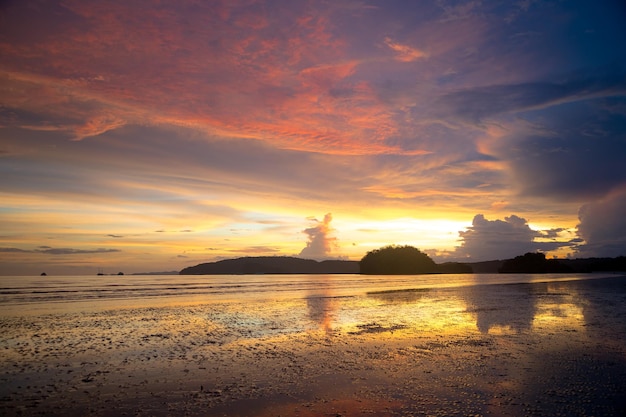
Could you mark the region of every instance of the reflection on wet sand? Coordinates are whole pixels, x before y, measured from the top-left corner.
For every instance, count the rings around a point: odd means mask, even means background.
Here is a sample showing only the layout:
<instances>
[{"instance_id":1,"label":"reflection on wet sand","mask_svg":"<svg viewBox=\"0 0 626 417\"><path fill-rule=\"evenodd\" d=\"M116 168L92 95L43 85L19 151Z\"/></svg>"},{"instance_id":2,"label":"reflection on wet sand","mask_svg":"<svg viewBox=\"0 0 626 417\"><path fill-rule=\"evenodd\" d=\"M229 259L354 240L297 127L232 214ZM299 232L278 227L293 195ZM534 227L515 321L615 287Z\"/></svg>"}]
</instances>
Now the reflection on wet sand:
<instances>
[{"instance_id":1,"label":"reflection on wet sand","mask_svg":"<svg viewBox=\"0 0 626 417\"><path fill-rule=\"evenodd\" d=\"M472 332L475 327L473 319L466 311L463 300L455 289L416 288L418 289L409 289L369 292L367 297L378 302L370 305L373 314L378 316L380 320L392 326L402 324L413 330L421 333L445 334L451 334L461 332Z\"/></svg>"},{"instance_id":2,"label":"reflection on wet sand","mask_svg":"<svg viewBox=\"0 0 626 417\"><path fill-rule=\"evenodd\" d=\"M583 310L587 302L580 294L575 285L566 286L561 283L546 283L544 293L535 293L536 312L533 319L533 328L535 332L553 331L555 329L559 329L559 331L586 331L586 324Z\"/></svg>"},{"instance_id":3,"label":"reflection on wet sand","mask_svg":"<svg viewBox=\"0 0 626 417\"><path fill-rule=\"evenodd\" d=\"M441 328L440 321L445 320L446 324L455 327L455 331L462 327L466 328L469 322L474 323L479 332L485 334L498 334L548 331L551 328L584 330L585 324L583 312L585 301L574 287L561 283L536 283L534 284L484 285L464 287L457 290L443 289L411 289L371 292L367 295L383 302L388 305L403 304L409 306L399 310L404 317L421 317L414 324L430 327L432 331ZM461 301L466 308L458 308Z\"/></svg>"},{"instance_id":4,"label":"reflection on wet sand","mask_svg":"<svg viewBox=\"0 0 626 417\"><path fill-rule=\"evenodd\" d=\"M317 294L315 295L311 295L306 298L309 319L313 322L318 324L320 329L324 330L327 334L333 331L333 321L334 301L330 295L321 295Z\"/></svg>"},{"instance_id":5,"label":"reflection on wet sand","mask_svg":"<svg viewBox=\"0 0 626 417\"><path fill-rule=\"evenodd\" d=\"M539 333L549 332L555 329L562 331L566 328L584 331L585 325L582 308L585 302L573 286L566 286L561 283L538 283L534 284L515 284L499 286L476 286L465 292L469 310L475 314L477 327L481 332L494 334L511 332L516 333L532 332ZM516 300L507 304L506 300Z\"/></svg>"},{"instance_id":6,"label":"reflection on wet sand","mask_svg":"<svg viewBox=\"0 0 626 417\"><path fill-rule=\"evenodd\" d=\"M626 282L617 278L613 280L479 286L422 290L373 291L365 295L337 296L323 286L304 298L219 303L57 314L34 317L0 318L2 355L0 359L0 415L49 413L59 415L160 415L183 414L192 416L349 415L353 416L470 415L538 416L543 415L617 415L625 406L622 394L626 388Z\"/></svg>"},{"instance_id":7,"label":"reflection on wet sand","mask_svg":"<svg viewBox=\"0 0 626 417\"><path fill-rule=\"evenodd\" d=\"M336 302L333 297L333 292L329 289L328 280L329 280L328 276L320 276L316 283L320 289L312 293L306 297L306 301L308 312L308 318L314 323L318 325L320 329L327 333L333 332L333 325L334 315L336 308Z\"/></svg>"},{"instance_id":8,"label":"reflection on wet sand","mask_svg":"<svg viewBox=\"0 0 626 417\"><path fill-rule=\"evenodd\" d=\"M502 334L511 332L516 333L529 332L532 328L532 323L536 310L535 300L526 288L513 285L496 287L488 286L475 286L463 290L463 297L467 306L467 310L475 319L477 329L484 334ZM514 305L502 301L505 297L515 299Z\"/></svg>"}]
</instances>

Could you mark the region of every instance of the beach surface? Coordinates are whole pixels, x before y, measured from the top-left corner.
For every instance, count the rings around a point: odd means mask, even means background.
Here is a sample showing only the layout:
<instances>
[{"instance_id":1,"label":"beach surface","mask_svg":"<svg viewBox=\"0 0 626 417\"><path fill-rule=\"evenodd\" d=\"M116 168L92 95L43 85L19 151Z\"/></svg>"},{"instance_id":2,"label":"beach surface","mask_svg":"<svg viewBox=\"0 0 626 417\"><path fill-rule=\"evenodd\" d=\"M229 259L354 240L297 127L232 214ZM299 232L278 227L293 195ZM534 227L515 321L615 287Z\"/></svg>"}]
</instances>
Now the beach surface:
<instances>
[{"instance_id":1,"label":"beach surface","mask_svg":"<svg viewBox=\"0 0 626 417\"><path fill-rule=\"evenodd\" d=\"M247 297L242 301L218 299L208 302L200 297L181 298L137 299L117 305L83 301L68 307L28 311L28 305L0 309L0 415L117 416L509 416L626 416L626 277L614 276L585 280L422 288L378 289L362 293L310 287L305 296Z\"/></svg>"}]
</instances>

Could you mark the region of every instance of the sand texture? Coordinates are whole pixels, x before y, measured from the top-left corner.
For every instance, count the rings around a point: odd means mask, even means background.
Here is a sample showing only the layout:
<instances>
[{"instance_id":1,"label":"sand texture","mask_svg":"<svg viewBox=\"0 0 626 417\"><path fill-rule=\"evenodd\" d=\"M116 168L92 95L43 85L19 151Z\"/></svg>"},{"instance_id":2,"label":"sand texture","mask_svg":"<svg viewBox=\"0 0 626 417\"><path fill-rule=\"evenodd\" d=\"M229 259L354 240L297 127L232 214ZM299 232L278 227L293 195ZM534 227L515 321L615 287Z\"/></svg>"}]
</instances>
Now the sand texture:
<instances>
[{"instance_id":1,"label":"sand texture","mask_svg":"<svg viewBox=\"0 0 626 417\"><path fill-rule=\"evenodd\" d=\"M236 302L177 304L92 311L74 311L0 318L0 415L119 416L506 416L602 416L625 415L626 369L626 277L584 281L379 292L353 296L313 293L306 298Z\"/></svg>"}]
</instances>

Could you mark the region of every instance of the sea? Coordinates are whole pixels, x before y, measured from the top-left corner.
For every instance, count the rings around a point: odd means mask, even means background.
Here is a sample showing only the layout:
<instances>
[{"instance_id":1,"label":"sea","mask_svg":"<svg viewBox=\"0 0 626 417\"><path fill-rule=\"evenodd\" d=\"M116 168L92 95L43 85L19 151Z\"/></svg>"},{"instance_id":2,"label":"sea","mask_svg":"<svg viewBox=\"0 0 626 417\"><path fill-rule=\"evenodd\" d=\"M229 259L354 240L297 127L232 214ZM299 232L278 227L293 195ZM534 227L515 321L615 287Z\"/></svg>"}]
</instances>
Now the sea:
<instances>
[{"instance_id":1,"label":"sea","mask_svg":"<svg viewBox=\"0 0 626 417\"><path fill-rule=\"evenodd\" d=\"M269 300L303 299L315 294L336 297L359 296L369 293L500 284L551 282L603 278L612 274L571 274L457 274L409 275L310 274L210 275L113 275L65 276L0 276L0 316L25 315L87 310L91 311L140 306L151 307L192 304L199 304Z\"/></svg>"}]
</instances>

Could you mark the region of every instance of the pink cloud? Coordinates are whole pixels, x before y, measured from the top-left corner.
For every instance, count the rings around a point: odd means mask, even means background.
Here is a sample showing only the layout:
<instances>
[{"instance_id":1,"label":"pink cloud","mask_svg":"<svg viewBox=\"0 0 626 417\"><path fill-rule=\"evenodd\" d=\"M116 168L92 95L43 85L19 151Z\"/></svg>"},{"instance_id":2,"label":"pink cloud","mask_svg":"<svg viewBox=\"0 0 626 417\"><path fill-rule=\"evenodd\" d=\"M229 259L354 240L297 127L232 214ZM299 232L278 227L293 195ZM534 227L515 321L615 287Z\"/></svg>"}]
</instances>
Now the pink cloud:
<instances>
[{"instance_id":1,"label":"pink cloud","mask_svg":"<svg viewBox=\"0 0 626 417\"><path fill-rule=\"evenodd\" d=\"M39 78L39 85L48 89L25 106L35 111L54 113L41 103L58 102L61 113L71 104L75 120L66 127L78 139L103 133L129 123L149 124L168 123L189 126L226 136L255 138L283 148L349 154L398 153L402 151L384 142L398 132L392 110L382 103L366 80L355 80L361 60L345 58L345 41L335 35L331 21L323 12L300 11L296 6L283 10L276 17L262 8L212 2L208 4L192 2L171 6L155 6L150 2L110 2L106 4L74 1L63 4L80 21L78 25L56 26L61 31L53 36L43 36L36 42L16 46L2 45L0 50L8 52L8 66L24 76L39 77L36 68L45 68L46 79ZM18 62L17 58L27 55L39 65L28 68ZM412 56L408 48L403 54ZM289 20L298 23L286 25Z\"/></svg>"},{"instance_id":2,"label":"pink cloud","mask_svg":"<svg viewBox=\"0 0 626 417\"><path fill-rule=\"evenodd\" d=\"M411 62L428 57L427 53L423 51L413 47L395 42L389 38L385 38L385 44L390 48L396 53L395 59L402 62Z\"/></svg>"},{"instance_id":3,"label":"pink cloud","mask_svg":"<svg viewBox=\"0 0 626 417\"><path fill-rule=\"evenodd\" d=\"M87 120L84 125L76 127L74 131L76 134L75 140L81 140L88 137L96 136L111 130L119 128L125 125L126 121L114 114L101 114Z\"/></svg>"}]
</instances>

